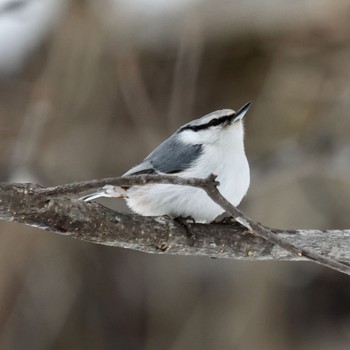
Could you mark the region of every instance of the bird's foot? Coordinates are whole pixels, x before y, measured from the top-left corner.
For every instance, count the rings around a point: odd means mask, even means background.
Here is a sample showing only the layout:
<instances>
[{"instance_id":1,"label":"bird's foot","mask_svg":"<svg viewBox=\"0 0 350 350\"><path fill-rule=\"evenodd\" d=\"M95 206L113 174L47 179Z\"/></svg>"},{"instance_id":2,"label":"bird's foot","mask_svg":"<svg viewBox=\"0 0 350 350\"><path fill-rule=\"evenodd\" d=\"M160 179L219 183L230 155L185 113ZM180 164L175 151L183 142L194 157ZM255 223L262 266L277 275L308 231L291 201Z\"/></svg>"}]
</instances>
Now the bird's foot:
<instances>
[{"instance_id":1,"label":"bird's foot","mask_svg":"<svg viewBox=\"0 0 350 350\"><path fill-rule=\"evenodd\" d=\"M189 238L191 246L195 245L194 244L195 238L193 234L190 229L190 225L195 223L195 220L190 216L186 216L188 217L178 217L174 218L174 222L175 221L181 225L185 230L188 238Z\"/></svg>"}]
</instances>

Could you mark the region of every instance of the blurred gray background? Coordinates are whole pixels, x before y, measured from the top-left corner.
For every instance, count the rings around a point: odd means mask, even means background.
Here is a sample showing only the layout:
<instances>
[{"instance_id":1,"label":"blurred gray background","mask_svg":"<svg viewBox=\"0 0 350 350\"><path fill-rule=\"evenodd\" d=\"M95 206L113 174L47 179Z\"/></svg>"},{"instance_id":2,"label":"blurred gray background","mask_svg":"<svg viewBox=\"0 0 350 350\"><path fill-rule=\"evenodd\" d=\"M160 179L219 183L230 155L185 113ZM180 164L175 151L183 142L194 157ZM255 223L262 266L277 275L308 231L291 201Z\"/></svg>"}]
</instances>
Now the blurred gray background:
<instances>
[{"instance_id":1,"label":"blurred gray background","mask_svg":"<svg viewBox=\"0 0 350 350\"><path fill-rule=\"evenodd\" d=\"M216 109L237 108L251 99L253 104L246 118L246 146L252 173L252 185L241 207L249 216L270 226L282 228L349 228L350 176L350 1L302 0L235 1L185 0L79 0L0 0L0 181L34 182L49 185L120 175L141 159L182 124ZM350 349L350 279L344 275L307 263L259 263L174 256L154 256L131 251L88 244L17 224L0 223L0 348L12 350L105 349L223 349L286 349ZM107 200L103 204L125 211L123 202Z\"/></svg>"}]
</instances>

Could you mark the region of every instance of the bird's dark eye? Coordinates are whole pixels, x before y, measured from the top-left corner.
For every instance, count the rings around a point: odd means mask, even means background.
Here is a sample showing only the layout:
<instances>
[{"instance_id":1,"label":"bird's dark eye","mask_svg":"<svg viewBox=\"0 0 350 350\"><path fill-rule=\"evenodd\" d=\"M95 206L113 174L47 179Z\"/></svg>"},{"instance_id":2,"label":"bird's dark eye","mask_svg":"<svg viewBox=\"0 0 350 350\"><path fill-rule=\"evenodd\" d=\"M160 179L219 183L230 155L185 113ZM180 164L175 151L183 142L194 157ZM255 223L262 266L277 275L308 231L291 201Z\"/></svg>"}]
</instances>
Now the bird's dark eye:
<instances>
[{"instance_id":1,"label":"bird's dark eye","mask_svg":"<svg viewBox=\"0 0 350 350\"><path fill-rule=\"evenodd\" d=\"M209 128L211 126L216 126L222 123L221 122L219 119L212 119L208 124Z\"/></svg>"}]
</instances>

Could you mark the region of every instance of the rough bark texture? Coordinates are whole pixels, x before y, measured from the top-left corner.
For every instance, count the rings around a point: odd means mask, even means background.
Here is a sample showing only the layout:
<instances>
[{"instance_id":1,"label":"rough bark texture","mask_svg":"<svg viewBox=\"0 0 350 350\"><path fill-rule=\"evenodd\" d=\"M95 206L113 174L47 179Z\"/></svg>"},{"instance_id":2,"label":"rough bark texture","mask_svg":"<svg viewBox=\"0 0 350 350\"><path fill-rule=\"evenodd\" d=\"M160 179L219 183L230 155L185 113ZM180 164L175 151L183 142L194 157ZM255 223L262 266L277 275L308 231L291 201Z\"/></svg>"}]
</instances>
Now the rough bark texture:
<instances>
[{"instance_id":1,"label":"rough bark texture","mask_svg":"<svg viewBox=\"0 0 350 350\"><path fill-rule=\"evenodd\" d=\"M132 249L150 253L207 256L221 258L231 258L245 260L308 260L304 257L290 253L281 247L251 233L245 227L238 223L199 224L189 223L185 225L167 217L144 217L132 214L127 214L116 212L101 205L63 196L54 196L52 188L47 191L41 186L30 184L0 184L0 219L25 224L93 243ZM293 245L339 261L350 262L350 230L329 230L325 231L315 230L271 230L287 242Z\"/></svg>"}]
</instances>

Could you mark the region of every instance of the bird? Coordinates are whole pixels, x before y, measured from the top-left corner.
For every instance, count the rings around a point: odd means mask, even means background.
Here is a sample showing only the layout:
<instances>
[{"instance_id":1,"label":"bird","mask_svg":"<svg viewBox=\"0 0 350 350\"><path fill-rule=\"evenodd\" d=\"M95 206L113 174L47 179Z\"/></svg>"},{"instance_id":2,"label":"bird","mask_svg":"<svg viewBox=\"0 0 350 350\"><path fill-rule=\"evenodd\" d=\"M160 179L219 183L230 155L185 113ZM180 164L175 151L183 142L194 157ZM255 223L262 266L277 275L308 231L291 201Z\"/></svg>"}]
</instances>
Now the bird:
<instances>
[{"instance_id":1,"label":"bird","mask_svg":"<svg viewBox=\"0 0 350 350\"><path fill-rule=\"evenodd\" d=\"M192 121L182 126L167 139L156 147L144 160L127 171L123 176L131 176L147 174L172 175L187 178L206 178L211 174L215 174L219 183L218 189L223 196L235 206L239 205L248 190L250 183L250 170L244 147L244 130L243 119L250 106L250 101L236 112L231 109L217 110ZM125 198L129 208L135 213L145 216L158 216L167 215L174 218L191 218L197 223L209 223L213 221L220 215L224 213L224 209L210 199L203 189L185 186L166 184L147 184L140 186L122 187L107 185L96 192L80 198L87 202L100 197Z\"/></svg>"}]
</instances>

